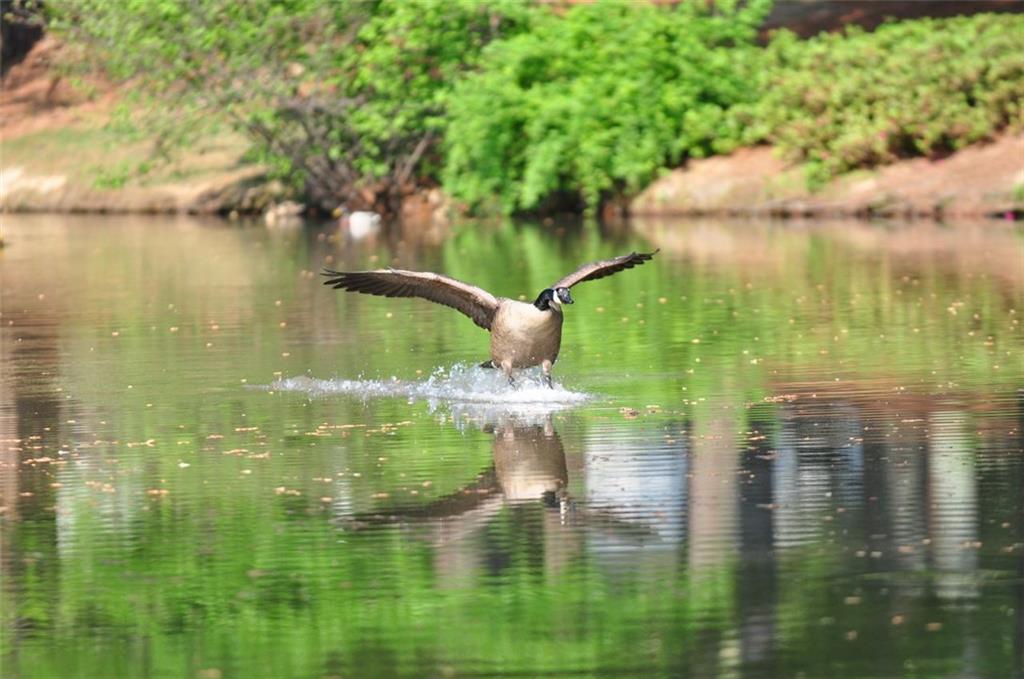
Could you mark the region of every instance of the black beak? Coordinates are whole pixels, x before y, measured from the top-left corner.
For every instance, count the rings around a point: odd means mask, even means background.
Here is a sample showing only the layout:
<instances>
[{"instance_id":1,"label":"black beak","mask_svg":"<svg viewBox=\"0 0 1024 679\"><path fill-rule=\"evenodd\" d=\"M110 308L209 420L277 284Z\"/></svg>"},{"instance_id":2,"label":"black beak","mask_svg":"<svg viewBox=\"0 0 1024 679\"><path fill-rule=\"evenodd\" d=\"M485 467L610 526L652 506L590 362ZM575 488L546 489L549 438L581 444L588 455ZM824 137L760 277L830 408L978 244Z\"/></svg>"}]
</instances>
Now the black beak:
<instances>
[{"instance_id":1,"label":"black beak","mask_svg":"<svg viewBox=\"0 0 1024 679\"><path fill-rule=\"evenodd\" d=\"M569 304L573 304L574 300L571 297L568 289L566 289L559 293L559 297L562 303Z\"/></svg>"}]
</instances>

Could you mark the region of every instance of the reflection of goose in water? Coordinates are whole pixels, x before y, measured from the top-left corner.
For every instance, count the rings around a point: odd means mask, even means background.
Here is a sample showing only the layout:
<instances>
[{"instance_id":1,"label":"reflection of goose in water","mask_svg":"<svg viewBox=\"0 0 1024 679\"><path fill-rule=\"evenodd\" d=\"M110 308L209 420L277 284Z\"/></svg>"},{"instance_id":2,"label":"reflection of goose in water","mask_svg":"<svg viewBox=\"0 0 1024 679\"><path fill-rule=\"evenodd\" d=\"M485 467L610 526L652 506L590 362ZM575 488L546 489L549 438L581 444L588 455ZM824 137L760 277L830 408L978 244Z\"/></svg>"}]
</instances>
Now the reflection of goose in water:
<instances>
[{"instance_id":1,"label":"reflection of goose in water","mask_svg":"<svg viewBox=\"0 0 1024 679\"><path fill-rule=\"evenodd\" d=\"M347 527L356 529L370 525L401 523L411 520L443 520L442 529L447 533L468 534L488 523L504 506L542 506L553 509L556 522L563 524L584 522L610 535L618 535L626 541L645 541L656 535L649 526L634 521L633 517L619 516L614 508L602 504L577 506L568 493L569 478L565 449L550 414L534 410L517 411L490 407L464 406L452 416L457 426L464 429L467 424L493 435L493 465L476 476L473 482L428 504L393 506L370 512L351 514L346 511L338 520Z\"/></svg>"},{"instance_id":2,"label":"reflection of goose in water","mask_svg":"<svg viewBox=\"0 0 1024 679\"><path fill-rule=\"evenodd\" d=\"M548 506L563 504L567 501L565 489L569 482L564 447L552 423L550 414L504 412L482 409L462 410L457 421L461 427L470 422L479 429L493 434L493 465L477 475L473 482L426 505L398 506L377 511L340 517L341 522L357 528L367 524L394 523L412 519L444 519L456 517L467 528L475 528L489 520L507 503L543 503Z\"/></svg>"},{"instance_id":3,"label":"reflection of goose in water","mask_svg":"<svg viewBox=\"0 0 1024 679\"><path fill-rule=\"evenodd\" d=\"M388 269L354 272L324 271L325 284L337 289L389 297L418 297L451 307L470 317L476 324L491 332L490 359L483 366L500 368L511 383L513 370L541 366L546 384L551 387L551 369L559 354L563 319L562 305L574 303L568 289L582 282L599 279L642 264L651 259L655 253L633 253L584 265L542 291L532 304L495 296L483 289L436 273Z\"/></svg>"},{"instance_id":4,"label":"reflection of goose in water","mask_svg":"<svg viewBox=\"0 0 1024 679\"><path fill-rule=\"evenodd\" d=\"M470 427L492 434L493 465L477 474L471 482L453 492L425 504L407 504L380 508L374 511L351 513L351 507L335 505L335 524L349 532L385 525L404 525L436 547L435 563L440 581L459 585L483 572L494 573L518 562L512 556L516 544L531 544L546 572L558 572L578 557L585 545L595 540L599 550L612 543L616 549L639 548L651 542L660 543L666 539L659 527L648 524L627 512L621 515L612 505L574 502L568 490L569 478L566 451L550 414L531 409L513 410L477 405L463 405L451 418L459 429ZM483 540L490 527L508 520L507 529L524 540ZM653 501L665 503L666 497L658 494Z\"/></svg>"},{"instance_id":5,"label":"reflection of goose in water","mask_svg":"<svg viewBox=\"0 0 1024 679\"><path fill-rule=\"evenodd\" d=\"M563 498L568 481L568 476L564 448L549 416L543 426L518 425L511 419L505 421L495 432L493 448L496 475L497 481L505 498L510 501L535 501L542 498L546 504L553 505Z\"/></svg>"}]
</instances>

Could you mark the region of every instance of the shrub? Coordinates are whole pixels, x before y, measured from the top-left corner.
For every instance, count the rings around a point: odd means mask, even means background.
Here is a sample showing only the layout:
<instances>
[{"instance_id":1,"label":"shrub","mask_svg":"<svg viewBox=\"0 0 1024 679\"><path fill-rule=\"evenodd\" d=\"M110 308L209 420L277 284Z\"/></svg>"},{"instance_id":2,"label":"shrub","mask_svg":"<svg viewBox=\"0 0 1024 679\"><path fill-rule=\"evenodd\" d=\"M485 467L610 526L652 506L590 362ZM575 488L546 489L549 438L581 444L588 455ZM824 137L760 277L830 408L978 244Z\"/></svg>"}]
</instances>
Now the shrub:
<instances>
[{"instance_id":1,"label":"shrub","mask_svg":"<svg viewBox=\"0 0 1024 679\"><path fill-rule=\"evenodd\" d=\"M808 161L812 181L820 182L853 168L868 167L915 155L938 156L990 137L1007 126L1021 127L1024 101L1024 53L1020 41L1024 31L1024 15L980 15L941 20L926 19L883 25L871 34L854 27L841 34L826 34L803 42L787 31L775 36L766 51L758 102L737 108L732 116L738 125L747 128L746 142L770 142L794 160Z\"/></svg>"},{"instance_id":2,"label":"shrub","mask_svg":"<svg viewBox=\"0 0 1024 679\"><path fill-rule=\"evenodd\" d=\"M748 3L718 2L712 12L705 3L683 3L670 9L646 3L609 2L574 6L562 15L550 11L536 18L533 30L495 42L484 50L479 71L460 80L449 101L444 186L454 196L477 206L496 196L505 212L533 209L552 196L566 193L580 197L592 209L615 192L637 190L660 170L691 156L702 156L731 148L740 139L740 127L725 113L734 103L750 101L755 94L750 85L757 55L752 41L770 3L756 0Z\"/></svg>"},{"instance_id":3,"label":"shrub","mask_svg":"<svg viewBox=\"0 0 1024 679\"><path fill-rule=\"evenodd\" d=\"M812 181L820 182L845 171L915 155L940 155L1024 123L1024 51L1018 46L1024 15L992 15L888 24L869 34L857 29L803 41L783 31L764 50L753 43L771 0L692 0L671 7L620 0L558 8L521 0L210 0L186 3L178 0L46 0L57 30L82 45L116 77L132 80L177 127L170 145L158 138L157 148L188 142L198 121L226 119L250 136L256 158L326 208L341 202L391 211L414 186L442 182L450 194L477 207L492 205L506 212L551 209L559 199L594 209L607 198L638 191L660 171L694 157L729 151L740 143L770 143L809 167Z\"/></svg>"},{"instance_id":4,"label":"shrub","mask_svg":"<svg viewBox=\"0 0 1024 679\"><path fill-rule=\"evenodd\" d=\"M175 0L48 0L58 30L89 49L113 76L133 80L155 97L152 104L190 123L205 117L225 117L253 140L257 157L280 175L293 180L311 198L329 208L342 201L393 210L418 177L436 174L434 151L443 133L445 97L459 71L472 67L484 44L520 27L533 10L517 0L496 0L483 5L475 0L357 0L327 3L320 0L206 0L189 4Z\"/></svg>"}]
</instances>

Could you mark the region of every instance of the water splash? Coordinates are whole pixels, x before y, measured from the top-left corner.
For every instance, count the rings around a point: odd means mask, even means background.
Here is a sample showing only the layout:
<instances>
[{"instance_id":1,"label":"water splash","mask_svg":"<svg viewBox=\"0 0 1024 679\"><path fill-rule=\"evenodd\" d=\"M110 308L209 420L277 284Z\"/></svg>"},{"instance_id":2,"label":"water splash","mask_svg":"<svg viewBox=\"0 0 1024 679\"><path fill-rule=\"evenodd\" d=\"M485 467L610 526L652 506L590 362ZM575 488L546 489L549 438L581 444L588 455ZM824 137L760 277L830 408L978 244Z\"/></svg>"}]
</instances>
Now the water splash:
<instances>
[{"instance_id":1,"label":"water splash","mask_svg":"<svg viewBox=\"0 0 1024 679\"><path fill-rule=\"evenodd\" d=\"M381 380L318 379L306 376L282 378L264 388L274 391L302 392L314 398L338 394L357 396L366 399L394 397L429 401L433 406L439 403L456 404L475 404L528 410L535 405L538 410L553 411L583 403L593 398L590 394L568 390L556 382L553 389L545 386L538 375L522 372L516 375L516 385L510 385L500 371L466 364L456 364L448 368L440 368L424 380L403 380L396 378Z\"/></svg>"}]
</instances>

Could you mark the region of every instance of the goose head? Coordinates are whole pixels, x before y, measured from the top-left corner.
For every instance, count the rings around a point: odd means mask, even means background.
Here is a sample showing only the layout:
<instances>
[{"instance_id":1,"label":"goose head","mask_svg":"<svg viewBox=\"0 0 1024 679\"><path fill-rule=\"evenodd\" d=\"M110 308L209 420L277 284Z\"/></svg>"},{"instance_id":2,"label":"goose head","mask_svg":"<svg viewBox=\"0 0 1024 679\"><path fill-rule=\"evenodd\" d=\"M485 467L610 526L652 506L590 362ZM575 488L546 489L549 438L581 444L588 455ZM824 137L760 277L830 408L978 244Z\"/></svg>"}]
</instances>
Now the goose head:
<instances>
[{"instance_id":1,"label":"goose head","mask_svg":"<svg viewBox=\"0 0 1024 679\"><path fill-rule=\"evenodd\" d=\"M548 288L542 291L534 303L534 306L541 311L546 311L552 309L559 309L562 304L573 304L574 302L567 287L558 287L556 288Z\"/></svg>"}]
</instances>

